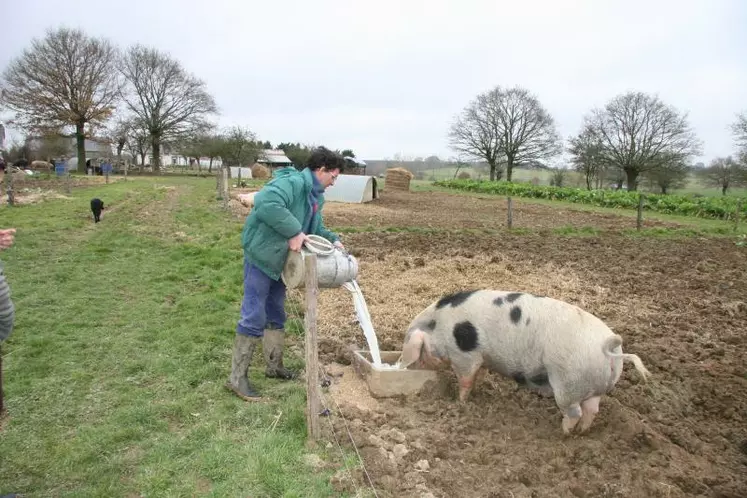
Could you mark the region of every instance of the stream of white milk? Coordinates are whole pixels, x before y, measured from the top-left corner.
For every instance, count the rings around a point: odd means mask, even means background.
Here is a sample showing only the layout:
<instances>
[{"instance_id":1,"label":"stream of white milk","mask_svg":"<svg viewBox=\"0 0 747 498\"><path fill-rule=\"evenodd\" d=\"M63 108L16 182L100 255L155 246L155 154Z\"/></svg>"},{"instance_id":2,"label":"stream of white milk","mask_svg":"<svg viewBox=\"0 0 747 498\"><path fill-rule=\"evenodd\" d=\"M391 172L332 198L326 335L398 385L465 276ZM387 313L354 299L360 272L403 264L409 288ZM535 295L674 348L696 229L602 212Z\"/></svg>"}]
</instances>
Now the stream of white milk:
<instances>
[{"instance_id":1,"label":"stream of white milk","mask_svg":"<svg viewBox=\"0 0 747 498\"><path fill-rule=\"evenodd\" d=\"M399 369L399 364L390 365L386 363L382 363L379 348L378 342L363 294L356 280L355 279L342 285L351 292L353 296L354 305L359 323L362 328L368 344L372 360L373 367L377 369Z\"/></svg>"}]
</instances>

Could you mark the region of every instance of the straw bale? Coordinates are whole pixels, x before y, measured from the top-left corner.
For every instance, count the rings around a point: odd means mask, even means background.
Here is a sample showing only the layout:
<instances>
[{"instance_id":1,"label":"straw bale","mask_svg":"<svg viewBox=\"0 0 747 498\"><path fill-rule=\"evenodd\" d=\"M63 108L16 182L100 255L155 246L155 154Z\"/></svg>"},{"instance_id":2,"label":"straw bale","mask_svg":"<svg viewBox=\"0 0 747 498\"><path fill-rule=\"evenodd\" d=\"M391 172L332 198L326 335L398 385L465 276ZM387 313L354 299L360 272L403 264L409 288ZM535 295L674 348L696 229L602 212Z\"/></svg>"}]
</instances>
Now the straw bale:
<instances>
[{"instance_id":1,"label":"straw bale","mask_svg":"<svg viewBox=\"0 0 747 498\"><path fill-rule=\"evenodd\" d=\"M254 164L251 169L252 173L252 178L257 179L266 179L271 177L271 173L269 168L263 165L259 164Z\"/></svg>"},{"instance_id":2,"label":"straw bale","mask_svg":"<svg viewBox=\"0 0 747 498\"><path fill-rule=\"evenodd\" d=\"M410 180L415 176L411 172L403 168L391 168L386 170L385 189L392 190L402 190L409 191Z\"/></svg>"}]
</instances>

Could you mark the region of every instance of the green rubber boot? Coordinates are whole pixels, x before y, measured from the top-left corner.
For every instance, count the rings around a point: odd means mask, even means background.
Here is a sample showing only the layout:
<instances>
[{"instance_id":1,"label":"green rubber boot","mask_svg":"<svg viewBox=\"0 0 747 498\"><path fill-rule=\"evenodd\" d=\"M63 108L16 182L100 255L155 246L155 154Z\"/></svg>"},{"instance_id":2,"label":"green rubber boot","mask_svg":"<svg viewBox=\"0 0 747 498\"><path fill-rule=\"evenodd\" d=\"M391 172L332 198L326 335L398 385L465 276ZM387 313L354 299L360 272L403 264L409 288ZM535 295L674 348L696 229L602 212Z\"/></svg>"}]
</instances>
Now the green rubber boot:
<instances>
[{"instance_id":1,"label":"green rubber boot","mask_svg":"<svg viewBox=\"0 0 747 498\"><path fill-rule=\"evenodd\" d=\"M297 372L287 369L283 365L284 333L284 329L265 329L263 339L263 350L266 363L266 369L265 376L271 378L278 378L284 380L290 380L297 377Z\"/></svg>"},{"instance_id":2,"label":"green rubber boot","mask_svg":"<svg viewBox=\"0 0 747 498\"><path fill-rule=\"evenodd\" d=\"M255 400L261 397L259 393L255 391L248 380L248 370L256 347L261 338L242 335L237 333L235 339L232 360L232 365L231 374L225 384L226 388L232 391L238 396L248 401Z\"/></svg>"}]
</instances>

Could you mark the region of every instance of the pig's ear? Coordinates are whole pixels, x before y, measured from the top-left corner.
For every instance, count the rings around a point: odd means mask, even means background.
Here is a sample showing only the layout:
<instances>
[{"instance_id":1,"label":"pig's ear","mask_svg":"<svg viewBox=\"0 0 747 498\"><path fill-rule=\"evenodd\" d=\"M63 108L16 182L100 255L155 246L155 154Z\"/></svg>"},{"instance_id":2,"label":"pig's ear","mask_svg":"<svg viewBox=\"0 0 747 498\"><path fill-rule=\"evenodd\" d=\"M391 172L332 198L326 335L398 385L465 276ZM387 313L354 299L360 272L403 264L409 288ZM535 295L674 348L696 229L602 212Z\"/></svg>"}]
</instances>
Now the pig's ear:
<instances>
[{"instance_id":1,"label":"pig's ear","mask_svg":"<svg viewBox=\"0 0 747 498\"><path fill-rule=\"evenodd\" d=\"M425 333L421 330L417 329L411 333L408 341L404 344L402 353L401 364L401 368L406 368L420 358L421 353L424 343L424 337Z\"/></svg>"}]
</instances>

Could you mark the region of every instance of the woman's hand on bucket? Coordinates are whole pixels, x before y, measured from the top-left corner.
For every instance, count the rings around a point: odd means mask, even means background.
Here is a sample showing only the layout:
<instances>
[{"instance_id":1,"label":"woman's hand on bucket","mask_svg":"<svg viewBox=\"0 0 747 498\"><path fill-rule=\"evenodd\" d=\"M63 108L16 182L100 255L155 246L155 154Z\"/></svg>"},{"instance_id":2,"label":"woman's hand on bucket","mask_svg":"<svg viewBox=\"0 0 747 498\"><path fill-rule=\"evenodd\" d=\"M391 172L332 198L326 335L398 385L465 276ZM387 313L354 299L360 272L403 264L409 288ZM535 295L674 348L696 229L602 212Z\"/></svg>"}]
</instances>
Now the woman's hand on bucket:
<instances>
[{"instance_id":1,"label":"woman's hand on bucket","mask_svg":"<svg viewBox=\"0 0 747 498\"><path fill-rule=\"evenodd\" d=\"M288 241L289 248L293 251L300 252L301 248L303 244L307 239L307 235L301 231L300 233L293 237Z\"/></svg>"},{"instance_id":2,"label":"woman's hand on bucket","mask_svg":"<svg viewBox=\"0 0 747 498\"><path fill-rule=\"evenodd\" d=\"M341 250L345 251L345 248L343 244L338 240L334 242L333 246L340 249Z\"/></svg>"}]
</instances>

